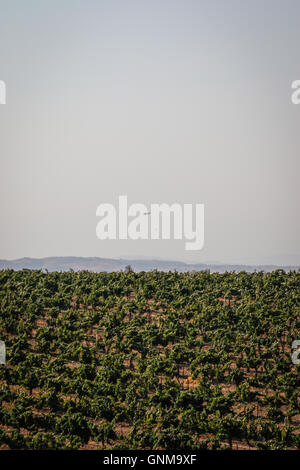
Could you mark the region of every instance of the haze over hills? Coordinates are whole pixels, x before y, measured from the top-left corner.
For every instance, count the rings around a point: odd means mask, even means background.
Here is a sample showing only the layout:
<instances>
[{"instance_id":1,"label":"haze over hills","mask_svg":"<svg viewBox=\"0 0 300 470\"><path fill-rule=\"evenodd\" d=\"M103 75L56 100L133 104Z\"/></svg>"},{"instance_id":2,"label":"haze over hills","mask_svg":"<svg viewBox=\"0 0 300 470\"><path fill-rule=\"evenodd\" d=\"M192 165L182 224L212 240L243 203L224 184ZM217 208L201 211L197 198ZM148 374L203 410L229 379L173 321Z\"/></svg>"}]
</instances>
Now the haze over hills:
<instances>
[{"instance_id":1,"label":"haze over hills","mask_svg":"<svg viewBox=\"0 0 300 470\"><path fill-rule=\"evenodd\" d=\"M148 271L156 269L163 271L174 271L183 272L209 270L213 272L237 271L245 271L250 272L259 271L270 272L277 269L292 270L298 270L300 266L295 264L287 266L275 265L253 265L231 264L189 264L184 262L158 259L113 259L94 257L49 257L45 258L24 258L13 260L0 260L0 269L8 269L21 270L23 269L56 271L67 271L71 269L75 271L83 270L87 270L95 272L111 272L124 270L126 266L130 265L133 270L137 272L142 271Z\"/></svg>"}]
</instances>

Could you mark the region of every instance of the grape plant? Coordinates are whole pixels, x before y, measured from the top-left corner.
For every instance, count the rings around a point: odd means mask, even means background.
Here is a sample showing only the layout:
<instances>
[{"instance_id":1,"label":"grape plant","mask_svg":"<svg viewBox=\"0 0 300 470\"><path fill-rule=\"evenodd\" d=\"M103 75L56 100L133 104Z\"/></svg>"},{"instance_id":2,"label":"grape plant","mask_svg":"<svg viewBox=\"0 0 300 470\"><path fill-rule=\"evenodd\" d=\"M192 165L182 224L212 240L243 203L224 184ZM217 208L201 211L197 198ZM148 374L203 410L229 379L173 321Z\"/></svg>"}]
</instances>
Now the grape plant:
<instances>
[{"instance_id":1,"label":"grape plant","mask_svg":"<svg viewBox=\"0 0 300 470\"><path fill-rule=\"evenodd\" d=\"M300 339L300 272L293 271L212 273L208 271L186 273L153 271L136 273L129 269L125 272L95 273L87 271L51 272L24 270L0 270L0 338L6 345L6 364L0 364L0 449L290 449L300 449L300 366L291 361L291 346L294 340Z\"/></svg>"}]
</instances>

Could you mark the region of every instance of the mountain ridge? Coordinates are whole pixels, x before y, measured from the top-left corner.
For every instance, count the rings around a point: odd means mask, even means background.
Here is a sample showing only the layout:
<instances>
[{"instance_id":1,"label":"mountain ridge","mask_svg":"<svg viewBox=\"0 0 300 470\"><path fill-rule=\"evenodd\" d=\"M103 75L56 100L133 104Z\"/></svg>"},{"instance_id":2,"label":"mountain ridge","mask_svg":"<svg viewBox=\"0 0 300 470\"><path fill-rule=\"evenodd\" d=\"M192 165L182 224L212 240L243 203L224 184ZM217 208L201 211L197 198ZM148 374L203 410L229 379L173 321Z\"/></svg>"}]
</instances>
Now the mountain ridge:
<instances>
[{"instance_id":1,"label":"mountain ridge","mask_svg":"<svg viewBox=\"0 0 300 470\"><path fill-rule=\"evenodd\" d=\"M134 271L148 271L156 269L163 271L173 271L184 272L208 270L214 272L237 271L245 271L250 272L259 271L270 272L278 269L282 269L286 271L296 270L300 269L300 265L285 265L287 266L268 264L261 265L239 264L232 264L226 263L222 264L188 263L181 261L177 261L157 259L136 259L89 257L65 256L60 256L56 257L34 258L27 257L13 260L0 259L0 270L7 269L21 270L24 269L35 269L52 272L57 271L68 271L71 269L75 271L86 270L97 272L111 272L124 270L129 264Z\"/></svg>"}]
</instances>

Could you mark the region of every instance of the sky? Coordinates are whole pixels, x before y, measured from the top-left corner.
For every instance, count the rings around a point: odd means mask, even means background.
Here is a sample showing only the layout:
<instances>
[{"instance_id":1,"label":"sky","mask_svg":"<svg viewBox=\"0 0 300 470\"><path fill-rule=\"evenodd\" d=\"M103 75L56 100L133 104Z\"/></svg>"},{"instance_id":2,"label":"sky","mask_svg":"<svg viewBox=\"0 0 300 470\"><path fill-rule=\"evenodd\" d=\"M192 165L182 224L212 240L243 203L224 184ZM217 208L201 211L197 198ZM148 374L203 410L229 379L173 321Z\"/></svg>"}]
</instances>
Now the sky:
<instances>
[{"instance_id":1,"label":"sky","mask_svg":"<svg viewBox=\"0 0 300 470\"><path fill-rule=\"evenodd\" d=\"M300 2L296 0L60 0L0 0L0 80L5 81L7 91L6 104L0 107L0 259L55 256L148 257L181 260L189 262L272 263L287 264L300 263L299 176L300 106L291 103L291 83L300 78ZM153 203L202 203L205 207L205 242L202 251L185 251L185 240L99 240L96 236L96 208L102 203L117 204L119 195L127 195L129 204L139 202L148 206Z\"/></svg>"}]
</instances>

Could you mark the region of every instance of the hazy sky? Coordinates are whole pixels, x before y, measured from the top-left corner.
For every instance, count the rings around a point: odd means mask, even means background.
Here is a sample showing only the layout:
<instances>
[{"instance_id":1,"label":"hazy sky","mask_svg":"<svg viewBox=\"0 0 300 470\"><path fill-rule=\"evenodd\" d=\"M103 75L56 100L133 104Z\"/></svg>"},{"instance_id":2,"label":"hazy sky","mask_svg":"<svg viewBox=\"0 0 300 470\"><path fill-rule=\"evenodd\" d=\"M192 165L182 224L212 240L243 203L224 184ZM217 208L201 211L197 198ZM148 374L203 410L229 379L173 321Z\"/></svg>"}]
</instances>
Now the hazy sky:
<instances>
[{"instance_id":1,"label":"hazy sky","mask_svg":"<svg viewBox=\"0 0 300 470\"><path fill-rule=\"evenodd\" d=\"M0 107L0 258L59 256L69 255L110 257L149 256L198 262L214 260L231 262L276 263L300 262L299 178L300 106L291 104L291 82L300 78L300 0L294 0L50 0L0 0L0 77L7 85L7 104ZM128 202L205 203L205 246L202 251L186 252L183 241L101 241L96 238L96 207L103 202L116 203L120 194L128 195Z\"/></svg>"}]
</instances>

